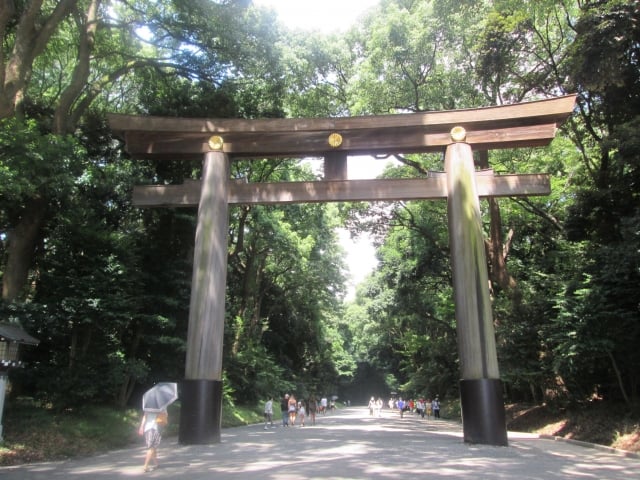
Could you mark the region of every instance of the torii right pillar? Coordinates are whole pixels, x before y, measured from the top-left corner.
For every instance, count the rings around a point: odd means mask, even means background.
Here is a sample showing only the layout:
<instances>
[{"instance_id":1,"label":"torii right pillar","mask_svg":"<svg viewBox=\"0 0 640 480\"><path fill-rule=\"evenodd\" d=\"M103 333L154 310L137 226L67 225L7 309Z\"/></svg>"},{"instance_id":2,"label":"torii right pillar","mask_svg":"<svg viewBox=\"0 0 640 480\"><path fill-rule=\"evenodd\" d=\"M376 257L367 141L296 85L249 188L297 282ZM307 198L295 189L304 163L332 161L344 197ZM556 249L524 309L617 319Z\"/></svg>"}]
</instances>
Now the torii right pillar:
<instances>
[{"instance_id":1,"label":"torii right pillar","mask_svg":"<svg viewBox=\"0 0 640 480\"><path fill-rule=\"evenodd\" d=\"M482 224L475 178L475 171L471 146L465 142L465 130L458 126L451 131L452 143L446 148L445 165L448 193L448 218L458 343L461 373L460 388L464 442L504 446L508 445L503 391L499 373L491 304L489 292L489 282Z\"/></svg>"}]
</instances>

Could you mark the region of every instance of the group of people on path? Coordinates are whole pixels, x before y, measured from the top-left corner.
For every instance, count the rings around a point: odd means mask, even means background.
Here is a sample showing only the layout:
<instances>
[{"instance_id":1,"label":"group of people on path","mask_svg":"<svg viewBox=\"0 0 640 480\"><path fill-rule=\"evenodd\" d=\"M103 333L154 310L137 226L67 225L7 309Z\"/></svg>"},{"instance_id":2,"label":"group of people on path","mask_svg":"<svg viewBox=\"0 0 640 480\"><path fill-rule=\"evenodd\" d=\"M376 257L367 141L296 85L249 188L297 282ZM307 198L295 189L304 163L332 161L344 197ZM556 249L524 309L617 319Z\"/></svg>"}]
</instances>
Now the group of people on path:
<instances>
[{"instance_id":1,"label":"group of people on path","mask_svg":"<svg viewBox=\"0 0 640 480\"><path fill-rule=\"evenodd\" d=\"M372 396L370 400L368 405L369 411L369 415L372 416L377 417L381 417L381 413L383 406L383 402L381 398L379 396L377 400Z\"/></svg>"},{"instance_id":2,"label":"group of people on path","mask_svg":"<svg viewBox=\"0 0 640 480\"><path fill-rule=\"evenodd\" d=\"M296 422L303 428L308 415L308 420L313 427L316 422L316 417L317 413L325 413L327 409L327 399L323 397L319 403L314 394L306 400L296 400L295 396L287 393L282 398L280 402L280 406L282 417L282 427L295 426ZM265 404L265 430L268 422L273 427L273 401L271 397Z\"/></svg>"},{"instance_id":3,"label":"group of people on path","mask_svg":"<svg viewBox=\"0 0 640 480\"><path fill-rule=\"evenodd\" d=\"M429 419L432 414L435 419L440 419L440 403L439 396L436 396L433 400L427 399L426 401L422 398L415 400L411 399L407 401L403 400L401 396L398 400L392 399L389 400L389 409L398 408L401 418L403 418L405 412L416 413L420 415L424 419L426 414Z\"/></svg>"},{"instance_id":4,"label":"group of people on path","mask_svg":"<svg viewBox=\"0 0 640 480\"><path fill-rule=\"evenodd\" d=\"M319 403L313 394L308 400L297 401L294 396L287 393L281 398L282 427L295 426L297 421L301 427L305 427L305 421L308 414L311 425L315 425L317 413L325 414L329 406L326 396L320 399ZM166 411L158 413L144 412L138 431L139 435L144 436L147 452L145 456L144 467L146 473L158 467L157 451L162 439L161 428L168 423L168 417ZM434 418L440 418L440 402L437 395L432 401L420 399L416 402L412 400L405 402L402 398L389 400L389 409L397 408L402 418L405 411L416 411L423 419L426 414L429 418L433 412ZM274 404L273 397L269 397L265 403L264 412L264 429L273 428L273 412ZM372 396L369 405L369 414L380 418L383 405L381 398L376 399ZM336 408L332 401L331 408Z\"/></svg>"}]
</instances>

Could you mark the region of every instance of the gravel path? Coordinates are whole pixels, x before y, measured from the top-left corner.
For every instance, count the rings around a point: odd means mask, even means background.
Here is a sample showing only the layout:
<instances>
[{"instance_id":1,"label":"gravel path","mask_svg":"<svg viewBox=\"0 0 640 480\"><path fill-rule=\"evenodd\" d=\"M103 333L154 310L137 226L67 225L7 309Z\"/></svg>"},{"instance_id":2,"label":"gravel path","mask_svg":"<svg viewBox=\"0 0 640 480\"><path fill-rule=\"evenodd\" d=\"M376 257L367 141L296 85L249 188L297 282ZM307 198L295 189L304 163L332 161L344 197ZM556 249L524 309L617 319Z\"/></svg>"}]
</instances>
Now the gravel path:
<instances>
[{"instance_id":1,"label":"gravel path","mask_svg":"<svg viewBox=\"0 0 640 480\"><path fill-rule=\"evenodd\" d=\"M97 480L134 477L233 480L265 480L360 479L409 480L418 478L441 479L516 479L520 480L589 479L627 480L640 479L640 458L616 451L510 432L508 447L464 444L460 424L440 420L423 420L408 414L402 420L397 413L384 411L381 418L371 418L365 408L348 408L318 418L315 426L277 427L266 430L260 425L223 430L221 444L192 446L178 445L174 439L166 439L159 450L160 468L147 474L141 470L145 451L142 447L118 451L84 459L0 468L0 479L73 479L88 478Z\"/></svg>"}]
</instances>

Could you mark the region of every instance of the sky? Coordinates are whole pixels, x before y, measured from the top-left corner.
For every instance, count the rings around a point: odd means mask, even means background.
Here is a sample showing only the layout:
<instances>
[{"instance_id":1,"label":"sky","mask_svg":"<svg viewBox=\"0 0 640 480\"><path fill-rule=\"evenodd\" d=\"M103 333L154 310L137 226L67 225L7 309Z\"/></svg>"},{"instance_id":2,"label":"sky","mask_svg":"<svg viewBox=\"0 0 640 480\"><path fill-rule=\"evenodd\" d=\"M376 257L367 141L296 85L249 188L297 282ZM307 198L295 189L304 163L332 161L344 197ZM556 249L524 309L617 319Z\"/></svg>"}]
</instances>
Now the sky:
<instances>
[{"instance_id":1,"label":"sky","mask_svg":"<svg viewBox=\"0 0 640 480\"><path fill-rule=\"evenodd\" d=\"M287 27L311 30L319 30L327 33L333 31L345 31L367 9L377 4L379 0L253 0L255 5L271 7L275 9L280 19Z\"/></svg>"}]
</instances>

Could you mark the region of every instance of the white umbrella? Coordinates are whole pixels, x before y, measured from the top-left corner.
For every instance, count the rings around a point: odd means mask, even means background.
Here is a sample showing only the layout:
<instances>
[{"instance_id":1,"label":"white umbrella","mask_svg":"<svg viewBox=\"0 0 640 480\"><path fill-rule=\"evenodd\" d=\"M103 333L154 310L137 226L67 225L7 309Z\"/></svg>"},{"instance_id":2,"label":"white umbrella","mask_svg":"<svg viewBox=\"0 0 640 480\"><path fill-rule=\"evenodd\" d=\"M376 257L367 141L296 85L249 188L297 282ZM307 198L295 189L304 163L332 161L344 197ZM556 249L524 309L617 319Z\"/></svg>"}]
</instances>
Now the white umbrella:
<instances>
[{"instance_id":1,"label":"white umbrella","mask_svg":"<svg viewBox=\"0 0 640 480\"><path fill-rule=\"evenodd\" d=\"M164 411L167 407L178 399L177 383L167 382L157 384L146 392L144 393L142 401L142 407L143 411L157 413Z\"/></svg>"}]
</instances>

